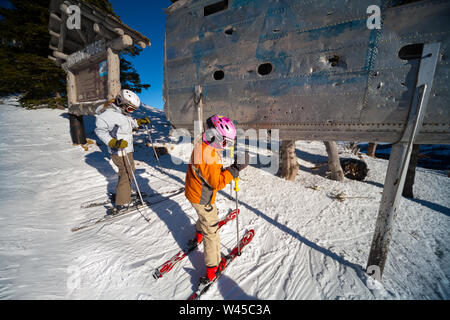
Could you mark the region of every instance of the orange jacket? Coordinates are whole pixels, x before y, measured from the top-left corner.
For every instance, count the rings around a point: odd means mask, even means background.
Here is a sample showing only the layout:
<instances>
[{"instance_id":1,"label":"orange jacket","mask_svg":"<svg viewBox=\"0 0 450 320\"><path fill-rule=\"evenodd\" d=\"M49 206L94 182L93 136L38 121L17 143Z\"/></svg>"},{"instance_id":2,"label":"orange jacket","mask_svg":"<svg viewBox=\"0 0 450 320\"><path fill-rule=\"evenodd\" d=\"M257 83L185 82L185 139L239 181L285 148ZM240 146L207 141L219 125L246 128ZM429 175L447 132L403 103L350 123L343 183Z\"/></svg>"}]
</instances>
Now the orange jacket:
<instances>
[{"instance_id":1,"label":"orange jacket","mask_svg":"<svg viewBox=\"0 0 450 320\"><path fill-rule=\"evenodd\" d=\"M191 160L187 170L185 182L185 195L188 200L193 203L206 205L209 204L214 204L217 191L222 189L233 180L233 175L227 170L223 170L221 155L212 147L203 142L197 144L194 148L191 158Z\"/></svg>"}]
</instances>

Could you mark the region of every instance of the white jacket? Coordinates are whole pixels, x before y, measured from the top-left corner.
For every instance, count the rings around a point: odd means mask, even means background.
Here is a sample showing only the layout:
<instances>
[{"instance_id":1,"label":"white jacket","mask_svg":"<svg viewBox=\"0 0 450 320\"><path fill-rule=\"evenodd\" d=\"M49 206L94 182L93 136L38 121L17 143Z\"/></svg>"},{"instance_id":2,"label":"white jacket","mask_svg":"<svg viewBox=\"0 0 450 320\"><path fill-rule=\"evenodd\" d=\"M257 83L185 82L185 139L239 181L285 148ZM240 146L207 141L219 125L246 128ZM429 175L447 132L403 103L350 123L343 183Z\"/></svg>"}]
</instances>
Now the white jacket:
<instances>
[{"instance_id":1,"label":"white jacket","mask_svg":"<svg viewBox=\"0 0 450 320\"><path fill-rule=\"evenodd\" d=\"M122 110L113 103L111 103L106 109L106 110L102 112L103 107L98 108L97 111L96 121L96 127L95 132L102 142L108 146L108 152L111 154L116 154L122 157L122 152L119 152L119 149L109 147L108 144L113 137L118 140L122 139L128 142L127 148L125 149L128 154L134 151L133 146L133 139L132 128L138 128L138 125L135 119L128 115L123 114Z\"/></svg>"}]
</instances>

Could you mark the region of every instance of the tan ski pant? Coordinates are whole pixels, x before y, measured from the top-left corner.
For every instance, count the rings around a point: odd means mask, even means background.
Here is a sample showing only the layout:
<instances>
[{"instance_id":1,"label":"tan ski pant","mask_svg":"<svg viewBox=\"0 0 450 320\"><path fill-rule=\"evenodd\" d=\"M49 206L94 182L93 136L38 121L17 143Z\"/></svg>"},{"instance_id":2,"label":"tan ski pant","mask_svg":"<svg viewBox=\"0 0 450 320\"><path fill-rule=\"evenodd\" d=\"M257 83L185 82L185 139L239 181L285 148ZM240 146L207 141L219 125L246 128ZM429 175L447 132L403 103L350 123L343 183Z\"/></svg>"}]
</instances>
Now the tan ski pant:
<instances>
[{"instance_id":1,"label":"tan ski pant","mask_svg":"<svg viewBox=\"0 0 450 320\"><path fill-rule=\"evenodd\" d=\"M133 179L128 162L124 157L117 155L111 155L112 162L119 168L118 177L118 183L116 187L116 205L126 205L130 203L131 197L130 199L131 193L131 182ZM133 153L126 153L129 159L132 167L133 173L135 169L134 163Z\"/></svg>"},{"instance_id":2,"label":"tan ski pant","mask_svg":"<svg viewBox=\"0 0 450 320\"><path fill-rule=\"evenodd\" d=\"M206 267L213 267L218 266L221 259L220 248L220 241L218 223L219 221L218 216L218 212L217 208L215 204L211 205L203 205L199 204L191 203L196 211L198 216L198 220L196 224L196 231L203 233L204 253L204 258Z\"/></svg>"}]
</instances>

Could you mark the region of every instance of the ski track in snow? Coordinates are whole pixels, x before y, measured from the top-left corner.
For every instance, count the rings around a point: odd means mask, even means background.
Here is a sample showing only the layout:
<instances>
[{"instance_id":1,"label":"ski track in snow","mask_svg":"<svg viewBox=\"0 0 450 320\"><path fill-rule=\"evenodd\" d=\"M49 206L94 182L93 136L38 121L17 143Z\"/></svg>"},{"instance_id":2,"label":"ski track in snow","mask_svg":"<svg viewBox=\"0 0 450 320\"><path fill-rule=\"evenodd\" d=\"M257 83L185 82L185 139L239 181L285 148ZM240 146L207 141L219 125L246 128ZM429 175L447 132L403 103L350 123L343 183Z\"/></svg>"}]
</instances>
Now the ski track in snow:
<instances>
[{"instance_id":1,"label":"ski track in snow","mask_svg":"<svg viewBox=\"0 0 450 320\"><path fill-rule=\"evenodd\" d=\"M151 218L148 223L139 212L74 233L69 229L85 221L102 217L106 211L104 207L80 208L83 203L105 199L106 191L114 191L117 170L102 147L91 145L88 152L71 144L68 117L64 111L44 110L29 111L15 106L12 99L9 105L0 105L0 152L0 299L186 299L195 288L199 277L205 273L202 245L160 280L152 277L153 270L173 255L193 236L196 213L182 194L155 205L146 214ZM370 169L365 181L330 181L311 168L327 161L323 142L298 141L296 145L300 171L295 181L289 182L276 177L263 167L251 166L242 173L239 196L241 213L239 217L240 235L251 228L255 229L255 238L232 263L215 286L203 295L201 299L449 299L450 255L449 251L450 203L450 189L446 172L417 168L414 190L417 199L402 199L394 229L381 289L371 290L367 287L367 276L364 272L369 252L388 161L363 157ZM176 190L184 185L185 164L175 165L168 154L160 158L167 175L159 171L151 148L145 147L146 131L135 133L136 175L142 191L148 194ZM144 107L134 117L150 116L154 125L151 129L153 141L169 142L169 127L161 110ZM236 225L233 220L220 230L222 253L227 254L236 244ZM234 200L228 199L230 189L228 185L216 198L221 217L236 207ZM190 156L191 145L173 144L172 157L186 161ZM95 140L92 117L85 117L88 137ZM354 198L340 202L329 196L340 192ZM357 158L347 150L340 146L341 156ZM252 148L253 156L259 151Z\"/></svg>"}]
</instances>

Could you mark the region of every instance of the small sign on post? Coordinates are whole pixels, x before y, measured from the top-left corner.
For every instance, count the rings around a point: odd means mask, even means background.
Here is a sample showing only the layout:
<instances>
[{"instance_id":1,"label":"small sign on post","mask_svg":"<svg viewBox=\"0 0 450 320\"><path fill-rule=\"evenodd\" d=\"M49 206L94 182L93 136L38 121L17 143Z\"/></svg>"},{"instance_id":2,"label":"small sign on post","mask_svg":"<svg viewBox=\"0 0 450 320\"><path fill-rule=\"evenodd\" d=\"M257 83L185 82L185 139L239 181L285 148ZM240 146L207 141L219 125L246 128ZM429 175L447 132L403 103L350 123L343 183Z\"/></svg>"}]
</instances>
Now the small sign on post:
<instances>
[{"instance_id":1,"label":"small sign on post","mask_svg":"<svg viewBox=\"0 0 450 320\"><path fill-rule=\"evenodd\" d=\"M73 88L75 94L68 96L69 112L82 116L83 113L92 114L99 105L107 101L110 96L110 82L112 81L120 83L120 79L114 79L110 76L118 74L110 71L111 64L108 63L108 47L105 40L101 39L68 56L67 62L63 66L64 69L71 72L74 76L67 79L68 85ZM120 69L120 66L113 66Z\"/></svg>"}]
</instances>

